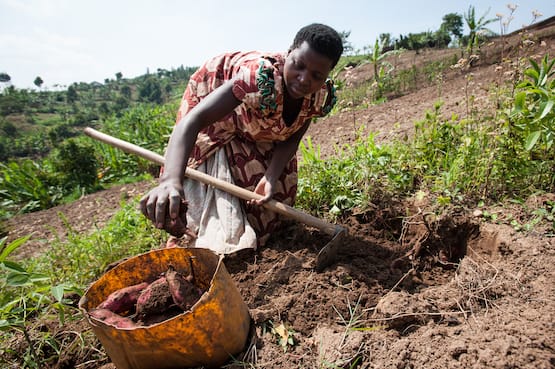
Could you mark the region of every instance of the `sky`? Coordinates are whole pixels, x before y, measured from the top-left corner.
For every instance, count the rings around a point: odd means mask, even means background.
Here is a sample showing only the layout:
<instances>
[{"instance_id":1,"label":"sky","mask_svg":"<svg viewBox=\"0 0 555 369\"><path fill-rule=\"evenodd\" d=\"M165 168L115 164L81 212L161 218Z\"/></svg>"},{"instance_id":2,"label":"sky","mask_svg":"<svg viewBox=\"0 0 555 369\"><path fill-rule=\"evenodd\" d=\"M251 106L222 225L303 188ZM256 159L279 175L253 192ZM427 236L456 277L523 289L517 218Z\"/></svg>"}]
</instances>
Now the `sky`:
<instances>
[{"instance_id":1,"label":"sky","mask_svg":"<svg viewBox=\"0 0 555 369\"><path fill-rule=\"evenodd\" d=\"M18 88L35 88L33 82L38 75L44 82L43 88L54 88L78 82L103 82L107 78L114 79L117 72L122 73L124 78L133 78L161 68L195 67L207 59L223 52L257 50L270 52L287 50L299 28L313 22L328 24L340 32L350 32L348 40L356 50L372 45L380 33L390 33L392 37L439 29L443 16L449 13L465 14L471 5L475 7L476 17L496 18L497 14L503 15L505 22L510 13L508 3L518 5L506 31L511 32L531 23L533 19L532 11L536 10L544 15L537 22L555 15L555 0L475 0L471 1L457 0L281 0L273 1L249 0L0 0L0 71L9 75L14 86ZM501 32L500 22L494 22L487 27L496 32Z\"/></svg>"}]
</instances>

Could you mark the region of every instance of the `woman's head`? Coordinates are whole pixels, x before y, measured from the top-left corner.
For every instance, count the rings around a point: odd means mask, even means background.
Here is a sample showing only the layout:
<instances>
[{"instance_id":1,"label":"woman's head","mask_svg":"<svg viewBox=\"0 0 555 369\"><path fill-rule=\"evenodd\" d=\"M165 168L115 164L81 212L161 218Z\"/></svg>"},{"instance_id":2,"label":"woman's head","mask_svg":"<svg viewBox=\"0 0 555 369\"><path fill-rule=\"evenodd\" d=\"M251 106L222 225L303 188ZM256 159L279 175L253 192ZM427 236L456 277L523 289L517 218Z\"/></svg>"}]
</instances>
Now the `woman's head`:
<instances>
[{"instance_id":1,"label":"woman's head","mask_svg":"<svg viewBox=\"0 0 555 369\"><path fill-rule=\"evenodd\" d=\"M343 44L340 34L332 28L326 25L317 23L313 23L302 28L298 31L290 48L290 51L301 46L305 41L315 51L329 58L332 62L332 69L336 65L343 52Z\"/></svg>"},{"instance_id":2,"label":"woman's head","mask_svg":"<svg viewBox=\"0 0 555 369\"><path fill-rule=\"evenodd\" d=\"M315 92L320 89L325 82L329 74L337 63L343 51L342 40L338 33L330 27L320 24L312 24L302 28L297 34L287 56L284 68L284 79L287 91L290 96L295 99L299 99Z\"/></svg>"}]
</instances>

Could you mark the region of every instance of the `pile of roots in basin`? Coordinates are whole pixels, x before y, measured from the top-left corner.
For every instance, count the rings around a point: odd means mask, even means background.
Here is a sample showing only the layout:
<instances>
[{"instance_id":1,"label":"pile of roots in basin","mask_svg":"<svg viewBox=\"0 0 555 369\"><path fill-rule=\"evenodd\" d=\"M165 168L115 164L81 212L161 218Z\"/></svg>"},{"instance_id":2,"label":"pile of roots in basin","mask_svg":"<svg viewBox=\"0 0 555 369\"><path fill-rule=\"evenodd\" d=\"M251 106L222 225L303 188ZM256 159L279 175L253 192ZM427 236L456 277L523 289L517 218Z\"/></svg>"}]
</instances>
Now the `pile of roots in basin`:
<instances>
[{"instance_id":1,"label":"pile of roots in basin","mask_svg":"<svg viewBox=\"0 0 555 369\"><path fill-rule=\"evenodd\" d=\"M191 309L194 304L198 301L205 291L196 286L192 269L190 274L186 275L169 265L167 270L150 283L146 281L119 289L113 292L95 308L88 312L90 316L114 327L128 329L155 324L169 319Z\"/></svg>"}]
</instances>

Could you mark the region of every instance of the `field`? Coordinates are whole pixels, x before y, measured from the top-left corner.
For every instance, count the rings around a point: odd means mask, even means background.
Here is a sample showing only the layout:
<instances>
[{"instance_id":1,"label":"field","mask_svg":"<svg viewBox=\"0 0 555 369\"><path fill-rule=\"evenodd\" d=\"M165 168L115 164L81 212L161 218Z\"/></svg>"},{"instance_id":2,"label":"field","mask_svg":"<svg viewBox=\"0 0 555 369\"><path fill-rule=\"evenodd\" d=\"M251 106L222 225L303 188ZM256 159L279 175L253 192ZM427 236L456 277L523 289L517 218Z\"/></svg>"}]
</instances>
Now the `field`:
<instances>
[{"instance_id":1,"label":"field","mask_svg":"<svg viewBox=\"0 0 555 369\"><path fill-rule=\"evenodd\" d=\"M250 311L254 329L244 352L225 366L231 368L549 368L555 367L555 256L555 239L548 229L535 228L532 232L519 231L509 225L494 221L509 214L518 220L520 209L506 202L485 209L469 208L437 217L430 209L430 201L425 192L414 198L376 201L367 211L352 214L338 221L349 231L340 246L336 262L320 273L311 269L316 253L330 238L316 229L289 222L260 250L240 253L226 258L225 264ZM342 144L354 142L361 133L375 133L379 143L399 136L409 141L414 133L414 123L439 100L443 100L442 115L490 114L495 108L494 89L511 76L509 67L491 62L499 55L501 40L482 48L482 59L466 69L454 68L438 82L401 97L391 97L384 103L340 112L318 121L307 132L314 145L320 145L323 157L331 157ZM86 232L105 223L120 208L120 200L139 196L153 186L153 182L142 182L117 187L86 196L76 202L47 210L15 217L9 221L9 240L32 233L32 239L19 250L19 257L34 255L47 247L49 240L66 237L67 226L57 216L62 212L75 231ZM417 54L405 53L396 63L424 63L428 60L458 60L458 50L428 50ZM540 39L527 52L531 56L555 55L555 28L551 26L537 31ZM86 356L66 358L66 368L114 368L109 359L93 360ZM346 79L353 84L373 78L370 64L352 69ZM529 197L525 205L531 210L555 199L555 193ZM519 35L514 35L502 48L506 54L518 59ZM57 330L88 330L87 324L82 320L76 327L62 327Z\"/></svg>"}]
</instances>

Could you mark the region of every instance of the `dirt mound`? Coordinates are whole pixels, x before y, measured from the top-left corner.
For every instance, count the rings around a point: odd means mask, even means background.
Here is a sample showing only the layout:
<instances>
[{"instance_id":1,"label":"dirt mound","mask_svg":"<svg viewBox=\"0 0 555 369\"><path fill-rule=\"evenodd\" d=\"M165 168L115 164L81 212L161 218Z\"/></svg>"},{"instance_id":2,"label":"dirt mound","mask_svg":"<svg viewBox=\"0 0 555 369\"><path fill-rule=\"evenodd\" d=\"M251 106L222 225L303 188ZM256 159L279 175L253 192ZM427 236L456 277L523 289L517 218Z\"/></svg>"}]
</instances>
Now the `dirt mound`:
<instances>
[{"instance_id":1,"label":"dirt mound","mask_svg":"<svg viewBox=\"0 0 555 369\"><path fill-rule=\"evenodd\" d=\"M353 215L341 222L348 230L335 263L319 274L310 267L318 251L329 239L314 229L291 223L273 235L266 247L256 252L243 251L226 259L225 264L249 308L255 324L255 329L244 354L227 367L299 368L555 368L555 275L552 266L555 262L555 240L539 233L527 234L517 233L510 227L486 223L472 216L472 209L439 217L426 215L425 204L384 204L368 212ZM320 145L324 156L333 155L335 146L353 142L357 129L376 133L379 140L412 135L413 124L441 97L444 115L485 114L495 107L494 88L510 77L508 63L499 63L499 55L513 56L522 51L517 45L522 36L518 34L494 43L484 50L479 61L468 70L454 70L445 74L441 84L420 85L417 91L376 106L343 112L323 119L312 125L307 133L315 144ZM75 203L41 212L16 217L9 222L9 240L33 232L33 237L22 256L46 247L52 237L64 238L65 229L57 214L63 213L74 229L83 233L102 223L119 209L120 199L144 193L153 183L121 186L87 196ZM554 56L553 27L540 28L527 52L531 55L549 53ZM408 54L397 63L422 63L425 58L455 58L457 52L428 50L417 55ZM371 78L370 66L362 66L351 73L356 82ZM404 218L406 206L424 209L409 219ZM87 363L83 368L108 367L107 361Z\"/></svg>"}]
</instances>

